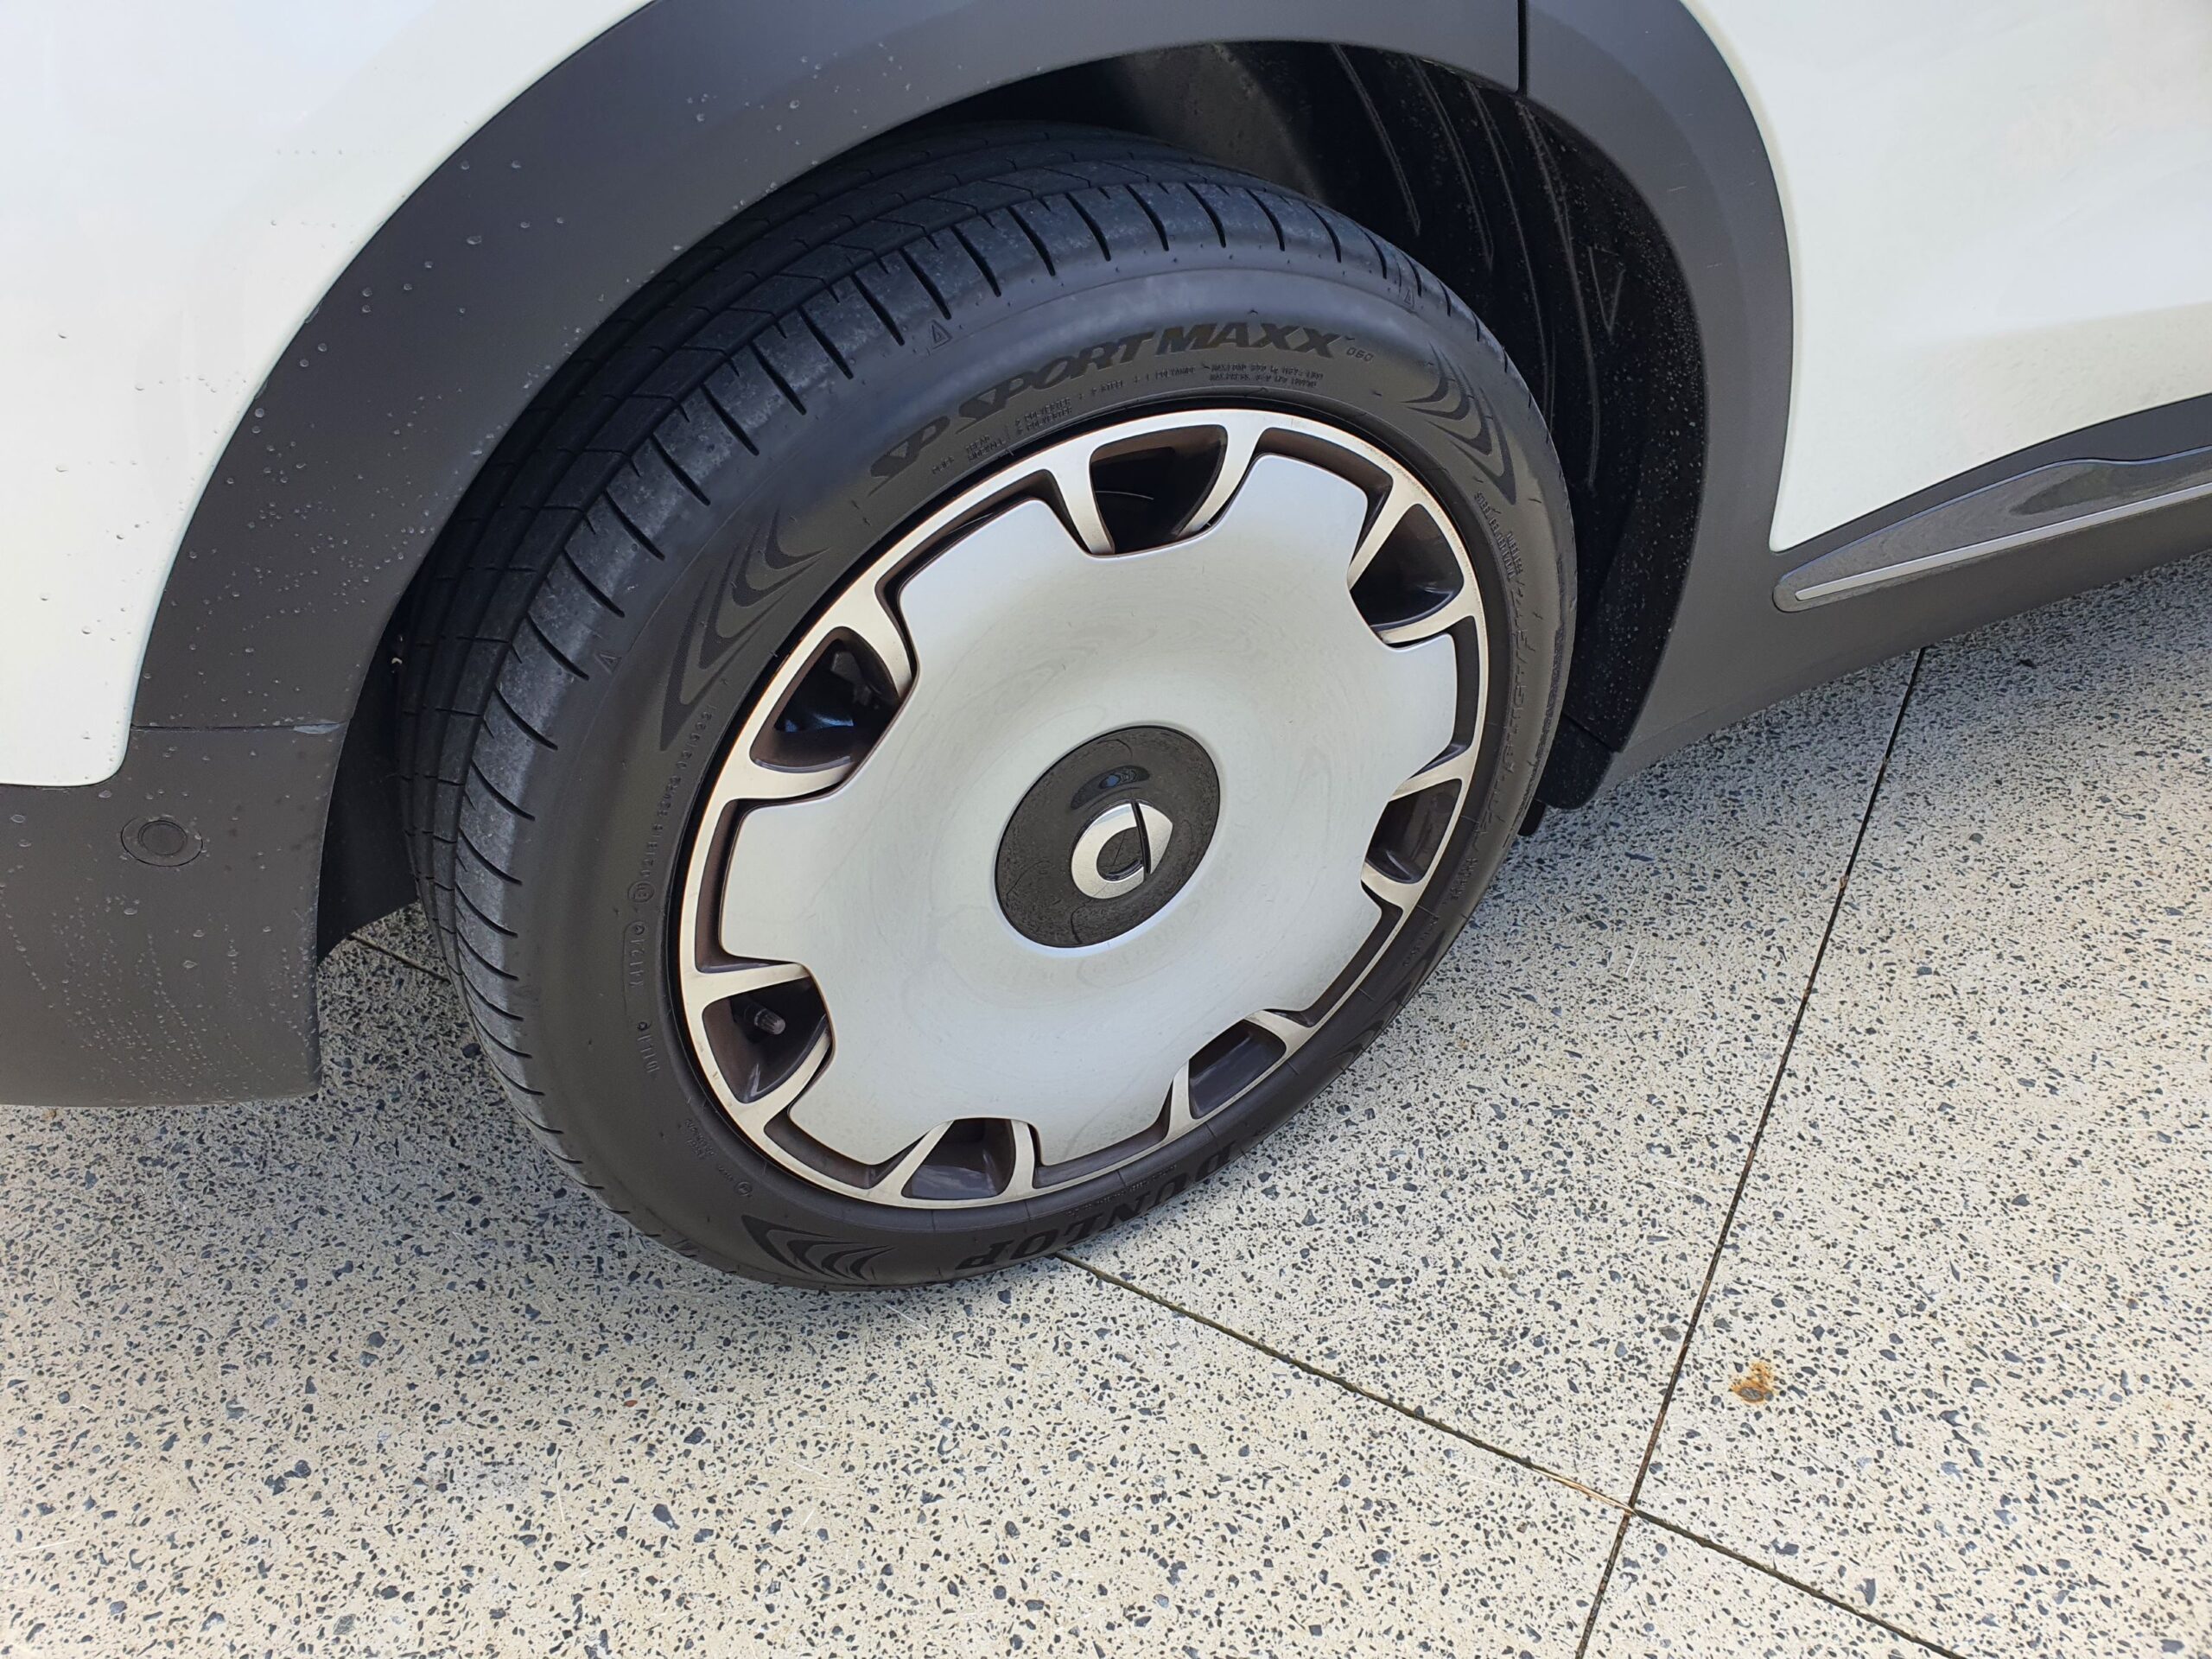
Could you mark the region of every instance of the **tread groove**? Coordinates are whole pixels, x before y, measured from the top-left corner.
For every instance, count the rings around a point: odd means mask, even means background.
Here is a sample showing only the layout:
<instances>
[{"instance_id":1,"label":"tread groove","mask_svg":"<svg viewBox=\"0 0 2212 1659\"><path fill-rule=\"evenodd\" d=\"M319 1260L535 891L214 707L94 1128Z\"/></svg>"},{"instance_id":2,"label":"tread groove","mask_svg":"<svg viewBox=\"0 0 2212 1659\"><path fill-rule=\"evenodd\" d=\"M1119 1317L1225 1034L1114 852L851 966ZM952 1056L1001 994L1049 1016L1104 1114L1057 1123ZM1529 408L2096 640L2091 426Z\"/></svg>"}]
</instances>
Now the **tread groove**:
<instances>
[{"instance_id":1,"label":"tread groove","mask_svg":"<svg viewBox=\"0 0 2212 1659\"><path fill-rule=\"evenodd\" d=\"M868 286L862 276L856 273L853 279L855 289L874 313L895 343L902 346L906 344L906 337L888 310Z\"/></svg>"},{"instance_id":2,"label":"tread groove","mask_svg":"<svg viewBox=\"0 0 2212 1659\"><path fill-rule=\"evenodd\" d=\"M1230 246L1230 237L1225 226L1214 208L1195 185L1185 182L1183 188L1202 209L1213 227L1220 246L1225 250Z\"/></svg>"},{"instance_id":3,"label":"tread groove","mask_svg":"<svg viewBox=\"0 0 2212 1659\"><path fill-rule=\"evenodd\" d=\"M713 505L709 495L670 450L657 431L648 435L648 442L682 486L701 505Z\"/></svg>"},{"instance_id":4,"label":"tread groove","mask_svg":"<svg viewBox=\"0 0 2212 1659\"><path fill-rule=\"evenodd\" d=\"M902 248L899 251L902 257L938 310L942 319L950 320L952 313L943 294L914 257L909 249Z\"/></svg>"},{"instance_id":5,"label":"tread groove","mask_svg":"<svg viewBox=\"0 0 2212 1659\"><path fill-rule=\"evenodd\" d=\"M503 690L494 687L493 697L516 725L536 744L550 751L558 749L559 745L541 733L515 709Z\"/></svg>"},{"instance_id":6,"label":"tread groove","mask_svg":"<svg viewBox=\"0 0 2212 1659\"><path fill-rule=\"evenodd\" d=\"M1333 222L1333 216L1326 211L1316 208L1316 215L1328 237L1337 262L1340 264L1344 263L1344 251Z\"/></svg>"},{"instance_id":7,"label":"tread groove","mask_svg":"<svg viewBox=\"0 0 2212 1659\"><path fill-rule=\"evenodd\" d=\"M561 551L561 557L566 561L578 579L597 601L619 619L624 618L626 613L621 607L594 582L589 575L569 550L564 543Z\"/></svg>"},{"instance_id":8,"label":"tread groove","mask_svg":"<svg viewBox=\"0 0 2212 1659\"><path fill-rule=\"evenodd\" d=\"M528 1061L534 1058L531 1053L506 1042L479 1023L475 1027L480 1039L502 1050L517 1059Z\"/></svg>"},{"instance_id":9,"label":"tread groove","mask_svg":"<svg viewBox=\"0 0 2212 1659\"><path fill-rule=\"evenodd\" d=\"M601 499L628 536L637 542L653 559L664 561L664 557L653 538L646 535L610 490ZM627 467L630 472L642 485L645 481L632 460ZM602 600L612 607L613 601L601 594Z\"/></svg>"},{"instance_id":10,"label":"tread groove","mask_svg":"<svg viewBox=\"0 0 2212 1659\"><path fill-rule=\"evenodd\" d=\"M1287 238L1281 221L1268 205L1264 196L1260 191L1247 187L1244 193L1265 217L1274 230L1279 251L1287 251Z\"/></svg>"},{"instance_id":11,"label":"tread groove","mask_svg":"<svg viewBox=\"0 0 2212 1659\"><path fill-rule=\"evenodd\" d=\"M710 384L701 386L701 392L707 404L729 432L750 455L757 458L760 453L758 446L743 427L724 405Z\"/></svg>"},{"instance_id":12,"label":"tread groove","mask_svg":"<svg viewBox=\"0 0 2212 1659\"><path fill-rule=\"evenodd\" d=\"M1172 251L1172 244L1166 227L1157 213L1145 199L1141 192L1133 186L1124 185L1122 188L1136 204L1154 226L1162 251Z\"/></svg>"},{"instance_id":13,"label":"tread groove","mask_svg":"<svg viewBox=\"0 0 2212 1659\"><path fill-rule=\"evenodd\" d=\"M455 840L456 845L470 853L486 871L502 882L511 885L520 885L519 879L506 871L486 856L463 829L458 831Z\"/></svg>"},{"instance_id":14,"label":"tread groove","mask_svg":"<svg viewBox=\"0 0 2212 1659\"><path fill-rule=\"evenodd\" d=\"M515 930L505 926L493 918L468 896L465 889L457 886L453 889L455 899L463 905L486 925L502 936L510 938L518 937Z\"/></svg>"},{"instance_id":15,"label":"tread groove","mask_svg":"<svg viewBox=\"0 0 2212 1659\"><path fill-rule=\"evenodd\" d=\"M505 797L490 779L473 757L470 762L470 775L502 807L511 814L527 822L535 822L535 817Z\"/></svg>"},{"instance_id":16,"label":"tread groove","mask_svg":"<svg viewBox=\"0 0 2212 1659\"><path fill-rule=\"evenodd\" d=\"M770 360L756 340L749 345L752 354L763 371L798 414L803 415L806 412L806 405L795 389Z\"/></svg>"},{"instance_id":17,"label":"tread groove","mask_svg":"<svg viewBox=\"0 0 2212 1659\"><path fill-rule=\"evenodd\" d=\"M458 976L466 996L475 999L497 1015L519 1025L523 1022L519 1015L506 1008L482 991L465 973Z\"/></svg>"},{"instance_id":18,"label":"tread groove","mask_svg":"<svg viewBox=\"0 0 2212 1659\"><path fill-rule=\"evenodd\" d=\"M1048 277L1058 277L1058 270L1056 263L1044 240L1021 211L1022 204L1016 204L1009 209L1009 215L1032 245L1045 266Z\"/></svg>"},{"instance_id":19,"label":"tread groove","mask_svg":"<svg viewBox=\"0 0 2212 1659\"><path fill-rule=\"evenodd\" d=\"M954 237L986 280L994 296L1002 296L1002 290L996 273L975 246L963 226L956 225L951 227Z\"/></svg>"},{"instance_id":20,"label":"tread groove","mask_svg":"<svg viewBox=\"0 0 2212 1659\"><path fill-rule=\"evenodd\" d=\"M488 960L464 935L456 931L452 935L458 946L480 965L501 979L512 982L518 982L519 976L500 968Z\"/></svg>"},{"instance_id":21,"label":"tread groove","mask_svg":"<svg viewBox=\"0 0 2212 1659\"><path fill-rule=\"evenodd\" d=\"M1079 194L1071 193L1068 199L1070 206L1089 229L1098 247L1102 256L1110 263L1115 257L1103 230L1090 210L1082 203Z\"/></svg>"},{"instance_id":22,"label":"tread groove","mask_svg":"<svg viewBox=\"0 0 2212 1659\"><path fill-rule=\"evenodd\" d=\"M536 619L535 615L526 612L523 620L545 651L578 679L588 681L592 677L589 672L573 660L553 641Z\"/></svg>"},{"instance_id":23,"label":"tread groove","mask_svg":"<svg viewBox=\"0 0 2212 1659\"><path fill-rule=\"evenodd\" d=\"M855 378L854 371L843 354L815 319L807 306L803 305L797 308L797 314L842 374L848 379Z\"/></svg>"}]
</instances>

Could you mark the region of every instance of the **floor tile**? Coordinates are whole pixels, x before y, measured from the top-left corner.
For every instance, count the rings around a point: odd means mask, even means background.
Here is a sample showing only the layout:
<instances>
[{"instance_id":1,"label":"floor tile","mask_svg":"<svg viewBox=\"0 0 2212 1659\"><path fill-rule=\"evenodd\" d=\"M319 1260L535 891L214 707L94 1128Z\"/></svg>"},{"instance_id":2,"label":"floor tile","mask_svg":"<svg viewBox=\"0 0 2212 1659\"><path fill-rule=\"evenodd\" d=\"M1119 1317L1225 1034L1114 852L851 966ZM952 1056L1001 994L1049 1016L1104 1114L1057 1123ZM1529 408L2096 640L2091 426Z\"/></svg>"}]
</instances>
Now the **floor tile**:
<instances>
[{"instance_id":1,"label":"floor tile","mask_svg":"<svg viewBox=\"0 0 2212 1659\"><path fill-rule=\"evenodd\" d=\"M2203 1229L2212 1179L2212 562L2197 561L1931 651L1643 1498L1649 1510L1951 1648L1980 1653L2212 1655L2212 1256Z\"/></svg>"},{"instance_id":2,"label":"floor tile","mask_svg":"<svg viewBox=\"0 0 2212 1659\"><path fill-rule=\"evenodd\" d=\"M1580 814L1555 816L1516 853L1458 945L1397 1024L1325 1095L1244 1160L1139 1228L1085 1246L1086 1256L1157 1294L1601 1491L1625 1496L1649 1434L1902 696L1909 664L1899 661L1806 696L1695 747Z\"/></svg>"},{"instance_id":3,"label":"floor tile","mask_svg":"<svg viewBox=\"0 0 2212 1659\"><path fill-rule=\"evenodd\" d=\"M1702 1659L1724 1654L1734 1659L1931 1659L1933 1649L1904 1640L1836 1605L1648 1522L1633 1521L1607 1587L1587 1652L1588 1659Z\"/></svg>"},{"instance_id":4,"label":"floor tile","mask_svg":"<svg viewBox=\"0 0 2212 1659\"><path fill-rule=\"evenodd\" d=\"M0 1502L5 1508L0 1649L544 1653L567 1644L604 1654L1573 1653L1616 1521L1604 1506L1062 1263L938 1291L824 1296L722 1279L636 1238L545 1162L486 1081L446 985L352 944L323 972L331 1082L310 1102L176 1111L0 1111Z\"/></svg>"}]
</instances>

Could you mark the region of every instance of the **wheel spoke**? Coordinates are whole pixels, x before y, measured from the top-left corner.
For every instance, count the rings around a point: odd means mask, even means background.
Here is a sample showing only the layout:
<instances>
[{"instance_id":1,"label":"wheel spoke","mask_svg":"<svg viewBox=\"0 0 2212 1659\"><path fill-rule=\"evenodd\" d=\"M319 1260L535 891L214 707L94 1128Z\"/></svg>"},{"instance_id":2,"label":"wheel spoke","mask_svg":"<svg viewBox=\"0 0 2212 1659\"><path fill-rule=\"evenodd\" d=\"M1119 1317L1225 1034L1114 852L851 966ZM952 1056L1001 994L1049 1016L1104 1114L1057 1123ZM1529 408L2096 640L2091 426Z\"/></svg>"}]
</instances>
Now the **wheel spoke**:
<instances>
[{"instance_id":1,"label":"wheel spoke","mask_svg":"<svg viewBox=\"0 0 2212 1659\"><path fill-rule=\"evenodd\" d=\"M1424 880L1403 880L1390 875L1370 862L1363 866L1362 884L1371 895L1388 906L1401 912L1409 912L1426 884Z\"/></svg>"},{"instance_id":2,"label":"wheel spoke","mask_svg":"<svg viewBox=\"0 0 2212 1659\"><path fill-rule=\"evenodd\" d=\"M1376 626L1374 632L1387 645L1401 647L1437 636L1463 620L1481 614L1479 598L1471 585L1435 609L1402 622Z\"/></svg>"},{"instance_id":3,"label":"wheel spoke","mask_svg":"<svg viewBox=\"0 0 2212 1659\"><path fill-rule=\"evenodd\" d=\"M1420 794L1446 783L1456 782L1464 785L1472 774L1478 753L1472 747L1454 747L1409 778L1394 791L1390 798L1395 801Z\"/></svg>"},{"instance_id":4,"label":"wheel spoke","mask_svg":"<svg viewBox=\"0 0 2212 1659\"><path fill-rule=\"evenodd\" d=\"M1035 1131L1030 1124L1016 1120L1010 1124L1014 1144L1014 1164L1005 1185L997 1196L1002 1201L1028 1197L1036 1193L1037 1142Z\"/></svg>"},{"instance_id":5,"label":"wheel spoke","mask_svg":"<svg viewBox=\"0 0 2212 1659\"><path fill-rule=\"evenodd\" d=\"M1187 1062L1179 1068L1172 1082L1166 1105L1166 1139L1173 1141L1190 1128L1196 1120L1192 1112L1190 1066Z\"/></svg>"},{"instance_id":6,"label":"wheel spoke","mask_svg":"<svg viewBox=\"0 0 2212 1659\"><path fill-rule=\"evenodd\" d=\"M1271 1035L1284 1045L1287 1058L1299 1050L1313 1036L1314 1028L1286 1014L1274 1010L1262 1010L1248 1016L1248 1022Z\"/></svg>"},{"instance_id":7,"label":"wheel spoke","mask_svg":"<svg viewBox=\"0 0 2212 1659\"><path fill-rule=\"evenodd\" d=\"M712 1046L704 1041L695 1014L692 1023L702 1064L726 1099L737 1102L733 1116L740 1128L756 1134L795 1103L820 1073L830 1057L831 1035L825 1023L792 1071L774 1088L751 1102L741 1101L713 1058Z\"/></svg>"},{"instance_id":8,"label":"wheel spoke","mask_svg":"<svg viewBox=\"0 0 2212 1659\"><path fill-rule=\"evenodd\" d=\"M773 766L763 764L747 753L734 751L728 760L708 804L710 815L738 803L762 804L791 799L823 791L843 781L858 764L855 759L842 758L819 766L803 768Z\"/></svg>"},{"instance_id":9,"label":"wheel spoke","mask_svg":"<svg viewBox=\"0 0 2212 1659\"><path fill-rule=\"evenodd\" d=\"M942 1141L953 1124L949 1121L926 1132L902 1154L888 1173L875 1187L896 1199L904 1197L909 1184Z\"/></svg>"},{"instance_id":10,"label":"wheel spoke","mask_svg":"<svg viewBox=\"0 0 2212 1659\"><path fill-rule=\"evenodd\" d=\"M682 965L683 991L688 1001L693 1000L702 1007L731 998L806 978L808 970L798 963L780 962L741 961L707 965L687 962Z\"/></svg>"},{"instance_id":11,"label":"wheel spoke","mask_svg":"<svg viewBox=\"0 0 2212 1659\"><path fill-rule=\"evenodd\" d=\"M1217 423L1223 434L1224 449L1216 474L1207 492L1180 528L1181 534L1188 535L1210 525L1228 505L1250 470L1261 440L1272 424L1262 415L1230 416Z\"/></svg>"},{"instance_id":12,"label":"wheel spoke","mask_svg":"<svg viewBox=\"0 0 2212 1659\"><path fill-rule=\"evenodd\" d=\"M1408 478L1393 476L1388 494L1370 521L1355 549L1347 575L1348 584L1357 586L1378 553L1399 527L1408 512L1420 505L1421 494Z\"/></svg>"},{"instance_id":13,"label":"wheel spoke","mask_svg":"<svg viewBox=\"0 0 2212 1659\"><path fill-rule=\"evenodd\" d=\"M1063 453L1051 459L1045 469L1053 482L1063 517L1077 542L1092 555L1109 555L1115 550L1098 503L1090 473L1090 457L1088 452Z\"/></svg>"}]
</instances>

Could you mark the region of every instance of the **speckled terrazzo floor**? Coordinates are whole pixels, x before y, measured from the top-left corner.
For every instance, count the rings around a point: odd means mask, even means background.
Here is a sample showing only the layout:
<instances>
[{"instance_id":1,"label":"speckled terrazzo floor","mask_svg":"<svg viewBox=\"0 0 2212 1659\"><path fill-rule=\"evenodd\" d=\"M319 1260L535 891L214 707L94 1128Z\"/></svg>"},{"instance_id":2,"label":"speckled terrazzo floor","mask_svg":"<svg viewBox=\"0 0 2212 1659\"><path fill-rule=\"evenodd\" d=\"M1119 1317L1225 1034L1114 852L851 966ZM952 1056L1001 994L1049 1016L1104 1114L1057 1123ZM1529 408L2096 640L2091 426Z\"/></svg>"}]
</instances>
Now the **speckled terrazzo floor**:
<instances>
[{"instance_id":1,"label":"speckled terrazzo floor","mask_svg":"<svg viewBox=\"0 0 2212 1659\"><path fill-rule=\"evenodd\" d=\"M2154 1655L2212 1650L2212 560L2199 560L1887 664L1715 737L1521 845L1474 925L1397 1028L1304 1116L1209 1187L1069 1259L945 1290L840 1299L729 1282L636 1241L543 1164L488 1084L416 918L395 917L333 956L321 979L330 1075L314 1100L196 1110L0 1114L0 1654L778 1654Z\"/></svg>"}]
</instances>

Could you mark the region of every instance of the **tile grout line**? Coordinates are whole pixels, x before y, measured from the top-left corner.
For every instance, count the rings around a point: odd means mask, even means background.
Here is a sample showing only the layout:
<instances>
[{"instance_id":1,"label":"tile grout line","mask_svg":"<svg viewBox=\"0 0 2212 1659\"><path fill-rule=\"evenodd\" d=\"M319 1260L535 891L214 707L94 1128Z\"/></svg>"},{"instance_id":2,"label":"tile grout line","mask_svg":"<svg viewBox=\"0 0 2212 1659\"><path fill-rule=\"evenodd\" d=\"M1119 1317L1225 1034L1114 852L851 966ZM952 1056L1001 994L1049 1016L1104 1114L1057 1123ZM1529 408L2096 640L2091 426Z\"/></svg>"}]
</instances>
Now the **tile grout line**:
<instances>
[{"instance_id":1,"label":"tile grout line","mask_svg":"<svg viewBox=\"0 0 2212 1659\"><path fill-rule=\"evenodd\" d=\"M1292 1356L1079 1257L1055 1251L1054 1259L1220 1334L1336 1388L1553 1481L1621 1513L1614 1549L1634 1520L1639 1519L1737 1562L1796 1592L1835 1608L1943 1659L1963 1659L1958 1653L1905 1630L1738 1550L1640 1507L1630 1507L1607 1494L1332 1372Z\"/></svg>"},{"instance_id":2,"label":"tile grout line","mask_svg":"<svg viewBox=\"0 0 2212 1659\"><path fill-rule=\"evenodd\" d=\"M1640 1518L1652 1525L1722 1555L1798 1592L1871 1624L1903 1641L1946 1659L1962 1659L1962 1656L1929 1639L1915 1634L1866 1610L1783 1573L1750 1555L1725 1544L1704 1537L1685 1527L1637 1507L1624 1519L1624 1532L1628 1520Z\"/></svg>"},{"instance_id":3,"label":"tile grout line","mask_svg":"<svg viewBox=\"0 0 2212 1659\"><path fill-rule=\"evenodd\" d=\"M1604 1603L1608 1594L1611 1578L1630 1528L1638 1513L1631 1503L1624 1509L1614 1535L1589 1604L1589 1607L1575 1650L1575 1659L1585 1659L1595 1633Z\"/></svg>"},{"instance_id":4,"label":"tile grout line","mask_svg":"<svg viewBox=\"0 0 2212 1659\"><path fill-rule=\"evenodd\" d=\"M1079 1257L1055 1251L1054 1259L1220 1334L1363 1401L1381 1406L1426 1428L1440 1433L1566 1487L1621 1513L1615 1548L1631 1522L1637 1518L1737 1562L1793 1590L1840 1610L1944 1659L1963 1659L1956 1652L1908 1631L1738 1550L1640 1507L1631 1508L1611 1496L1334 1373L1275 1349L1261 1341Z\"/></svg>"},{"instance_id":5,"label":"tile grout line","mask_svg":"<svg viewBox=\"0 0 2212 1659\"><path fill-rule=\"evenodd\" d=\"M1722 1221L1703 1281L1690 1313L1628 1498L1626 1511L1600 1576L1575 1659L1585 1659L1631 1520L1644 1512L1639 1508L1640 1497L1699 1324L1707 1306L1745 1192L1789 1065L1897 747L1925 659L1925 646L1916 653L1845 865L1768 1090L1751 1137L1738 1179ZM1903 1634L1877 1618L1800 1586L1812 1594L1893 1634ZM1760 1568L1783 1583L1795 1583L1770 1568ZM1669 1528L1702 1544L1708 1542L1681 1529ZM1758 1565L1732 1551L1721 1551L1749 1565ZM1922 1646L1930 1646L1920 1637L1909 1637ZM1654 1524L1669 1525L1648 1516Z\"/></svg>"},{"instance_id":6,"label":"tile grout line","mask_svg":"<svg viewBox=\"0 0 2212 1659\"><path fill-rule=\"evenodd\" d=\"M1268 1357L1408 1419L1550 1480L1623 1513L1624 1522L1629 1513L1622 1500L1397 1401L1351 1380L1286 1352L1208 1316L1187 1307L1117 1274L1064 1252L1055 1252L1053 1258L1148 1301L1163 1309L1227 1337Z\"/></svg>"},{"instance_id":7,"label":"tile grout line","mask_svg":"<svg viewBox=\"0 0 2212 1659\"><path fill-rule=\"evenodd\" d=\"M348 940L405 967L432 977L442 983L451 983L446 975L358 935L347 935Z\"/></svg>"}]
</instances>

